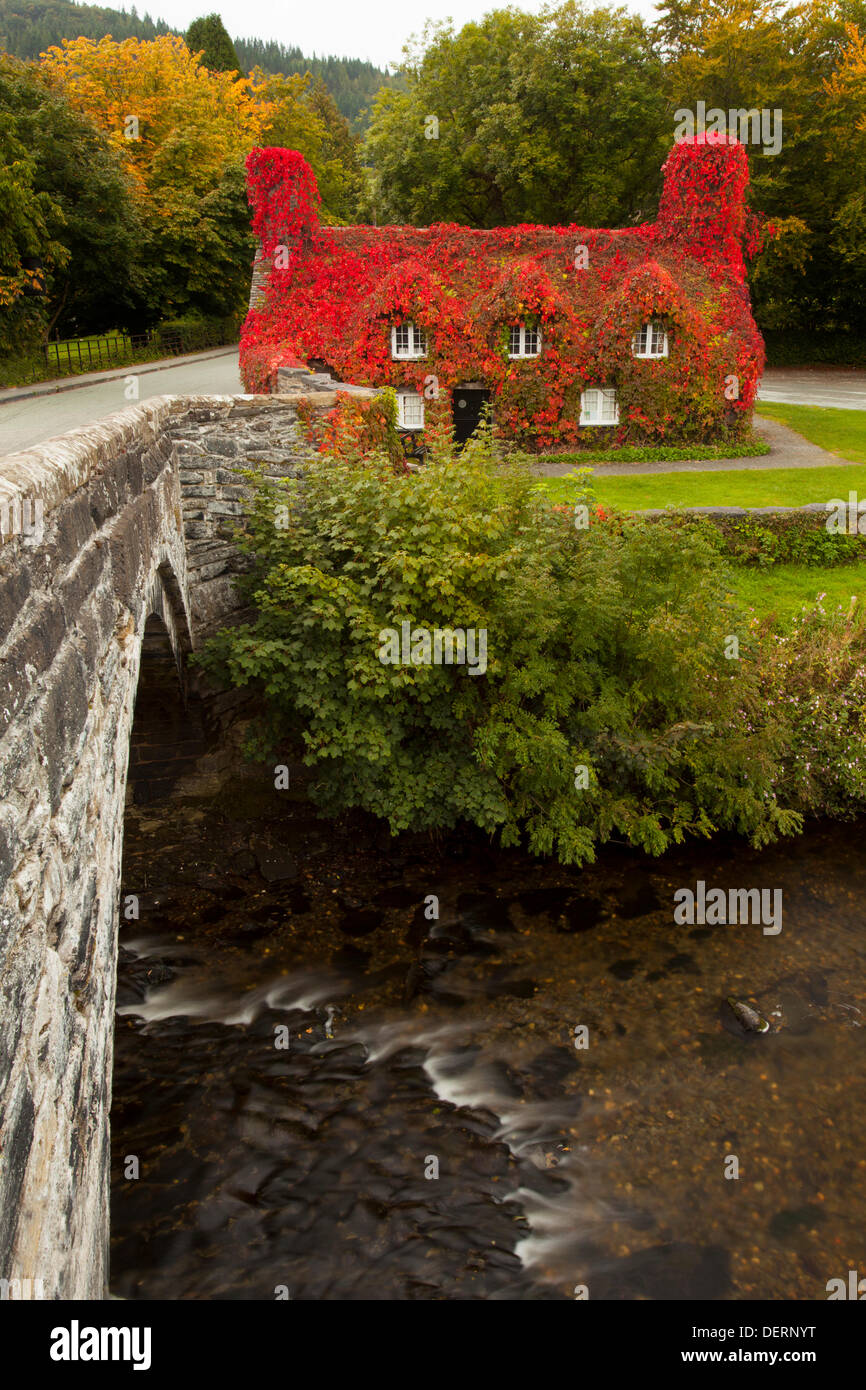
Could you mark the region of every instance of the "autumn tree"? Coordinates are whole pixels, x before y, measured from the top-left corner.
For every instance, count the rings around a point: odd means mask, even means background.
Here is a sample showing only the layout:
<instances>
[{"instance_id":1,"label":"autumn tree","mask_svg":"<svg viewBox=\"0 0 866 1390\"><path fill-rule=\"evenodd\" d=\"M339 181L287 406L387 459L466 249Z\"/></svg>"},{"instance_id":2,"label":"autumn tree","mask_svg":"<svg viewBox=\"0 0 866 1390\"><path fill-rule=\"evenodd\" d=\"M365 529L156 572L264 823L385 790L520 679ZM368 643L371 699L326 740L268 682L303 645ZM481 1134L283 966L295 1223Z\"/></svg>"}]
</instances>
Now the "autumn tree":
<instances>
[{"instance_id":1,"label":"autumn tree","mask_svg":"<svg viewBox=\"0 0 866 1390\"><path fill-rule=\"evenodd\" d=\"M124 163L133 182L141 225L142 261L146 269L145 321L192 314L225 317L244 309L254 249L242 167L248 151L259 144L280 144L300 151L312 165L322 191L324 216L331 221L352 220L361 179L356 145L334 105L309 77L270 77L256 69L250 77L211 69L176 36L162 36L151 42L75 39L48 51L42 60L47 78L82 115L95 122Z\"/></svg>"},{"instance_id":2,"label":"autumn tree","mask_svg":"<svg viewBox=\"0 0 866 1390\"><path fill-rule=\"evenodd\" d=\"M253 94L249 80L227 72L210 72L176 36L164 36L152 41L75 40L48 51L43 60L46 76L76 109L96 123L124 162L135 187L142 226L142 255L147 268L147 290L143 316L147 320L193 313L226 317L241 309L254 248L249 234L241 171L246 154L259 140L272 111L266 102ZM238 226L242 219L246 230L239 240Z\"/></svg>"}]
</instances>

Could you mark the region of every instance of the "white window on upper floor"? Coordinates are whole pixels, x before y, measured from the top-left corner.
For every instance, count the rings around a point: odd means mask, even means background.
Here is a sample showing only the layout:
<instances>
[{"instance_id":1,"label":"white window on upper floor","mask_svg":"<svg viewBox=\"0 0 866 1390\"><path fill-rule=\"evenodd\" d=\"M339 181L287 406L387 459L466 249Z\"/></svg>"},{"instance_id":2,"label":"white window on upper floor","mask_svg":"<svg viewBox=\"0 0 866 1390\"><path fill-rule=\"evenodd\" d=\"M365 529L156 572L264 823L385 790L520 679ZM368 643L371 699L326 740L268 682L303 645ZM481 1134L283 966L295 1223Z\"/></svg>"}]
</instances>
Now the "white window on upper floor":
<instances>
[{"instance_id":1,"label":"white window on upper floor","mask_svg":"<svg viewBox=\"0 0 866 1390\"><path fill-rule=\"evenodd\" d=\"M508 354L510 358L534 357L540 355L541 349L541 337L540 330L537 325L521 323L510 326L509 332L509 345Z\"/></svg>"},{"instance_id":2,"label":"white window on upper floor","mask_svg":"<svg viewBox=\"0 0 866 1390\"><path fill-rule=\"evenodd\" d=\"M632 352L634 357L641 358L662 358L668 356L668 336L663 326L655 321L650 321L642 326L634 335L632 341Z\"/></svg>"},{"instance_id":3,"label":"white window on upper floor","mask_svg":"<svg viewBox=\"0 0 866 1390\"><path fill-rule=\"evenodd\" d=\"M616 388L590 388L581 393L581 405L580 426L613 426L619 424L619 409Z\"/></svg>"},{"instance_id":4,"label":"white window on upper floor","mask_svg":"<svg viewBox=\"0 0 866 1390\"><path fill-rule=\"evenodd\" d=\"M419 430L424 428L424 402L420 393L412 391L402 391L397 394L398 412L398 427L407 430Z\"/></svg>"},{"instance_id":5,"label":"white window on upper floor","mask_svg":"<svg viewBox=\"0 0 866 1390\"><path fill-rule=\"evenodd\" d=\"M425 357L427 353L426 333L411 321L392 325L391 336L392 359L419 359Z\"/></svg>"}]
</instances>

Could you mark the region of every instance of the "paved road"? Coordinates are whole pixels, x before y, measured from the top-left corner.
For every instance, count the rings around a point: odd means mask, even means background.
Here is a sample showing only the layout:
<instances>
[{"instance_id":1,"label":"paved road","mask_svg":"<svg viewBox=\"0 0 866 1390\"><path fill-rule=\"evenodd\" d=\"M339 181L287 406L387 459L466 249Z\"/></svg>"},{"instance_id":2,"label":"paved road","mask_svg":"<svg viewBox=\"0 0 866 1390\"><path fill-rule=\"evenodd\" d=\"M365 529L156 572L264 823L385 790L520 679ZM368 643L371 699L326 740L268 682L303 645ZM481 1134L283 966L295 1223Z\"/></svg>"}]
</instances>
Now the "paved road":
<instances>
[{"instance_id":1,"label":"paved road","mask_svg":"<svg viewBox=\"0 0 866 1390\"><path fill-rule=\"evenodd\" d=\"M834 368L776 368L765 371L758 394L758 400L791 404L807 404L829 407L866 410L866 371Z\"/></svg>"},{"instance_id":2,"label":"paved road","mask_svg":"<svg viewBox=\"0 0 866 1390\"><path fill-rule=\"evenodd\" d=\"M53 394L32 396L12 401L0 401L0 456L12 453L122 409L130 403L124 395L125 370L110 379ZM764 376L758 398L762 400L866 410L866 372L835 369L769 369ZM238 372L238 354L236 349L193 360L188 359L166 367L138 373L139 400L155 395L192 393L237 394L243 391ZM770 466L766 461L740 462L736 466Z\"/></svg>"},{"instance_id":3,"label":"paved road","mask_svg":"<svg viewBox=\"0 0 866 1390\"><path fill-rule=\"evenodd\" d=\"M47 395L31 396L0 403L0 456L18 451L122 409L133 403L125 397L125 379L136 371L131 367L99 383ZM192 393L238 394L243 392L238 370L238 352L236 348L195 360L185 360L171 366L152 371L138 370L139 401L156 395Z\"/></svg>"}]
</instances>

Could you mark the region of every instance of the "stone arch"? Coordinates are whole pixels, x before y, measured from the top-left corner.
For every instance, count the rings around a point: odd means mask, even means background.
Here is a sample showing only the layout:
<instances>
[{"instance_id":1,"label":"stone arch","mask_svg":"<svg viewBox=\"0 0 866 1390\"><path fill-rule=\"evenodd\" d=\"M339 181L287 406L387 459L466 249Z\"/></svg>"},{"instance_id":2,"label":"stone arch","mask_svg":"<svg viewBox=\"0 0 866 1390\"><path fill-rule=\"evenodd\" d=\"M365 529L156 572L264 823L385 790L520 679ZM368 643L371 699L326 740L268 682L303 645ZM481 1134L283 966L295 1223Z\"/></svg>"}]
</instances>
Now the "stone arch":
<instances>
[{"instance_id":1,"label":"stone arch","mask_svg":"<svg viewBox=\"0 0 866 1390\"><path fill-rule=\"evenodd\" d=\"M144 625L133 714L129 735L129 759L126 788L126 806L150 804L170 795L180 778L193 772L200 756L206 752L207 742L200 700L190 693L186 680L185 653L176 646L175 635L160 612L150 611Z\"/></svg>"},{"instance_id":2,"label":"stone arch","mask_svg":"<svg viewBox=\"0 0 866 1390\"><path fill-rule=\"evenodd\" d=\"M158 620L170 646L177 670L182 696L185 701L188 693L188 678L187 659L192 647L192 639L189 616L183 586L176 573L171 557L164 553L158 560L143 598L142 612L143 618L142 641L148 636L148 626L153 618ZM154 629L151 625L150 638L153 646Z\"/></svg>"}]
</instances>

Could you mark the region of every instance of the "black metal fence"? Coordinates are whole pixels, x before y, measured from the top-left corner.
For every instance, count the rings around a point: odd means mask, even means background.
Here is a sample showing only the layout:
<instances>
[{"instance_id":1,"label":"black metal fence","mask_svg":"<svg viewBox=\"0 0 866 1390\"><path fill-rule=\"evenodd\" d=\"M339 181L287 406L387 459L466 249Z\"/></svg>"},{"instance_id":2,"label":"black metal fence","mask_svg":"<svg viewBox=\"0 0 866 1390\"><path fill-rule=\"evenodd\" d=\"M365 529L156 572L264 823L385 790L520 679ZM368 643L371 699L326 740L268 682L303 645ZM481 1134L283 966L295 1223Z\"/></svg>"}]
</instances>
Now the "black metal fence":
<instances>
[{"instance_id":1,"label":"black metal fence","mask_svg":"<svg viewBox=\"0 0 866 1390\"><path fill-rule=\"evenodd\" d=\"M154 329L146 333L106 335L93 339L74 339L49 342L44 347L46 369L58 375L99 370L133 361L137 357L146 355L153 358L175 356L225 345L229 340L226 334L198 325L187 329Z\"/></svg>"},{"instance_id":2,"label":"black metal fence","mask_svg":"<svg viewBox=\"0 0 866 1390\"><path fill-rule=\"evenodd\" d=\"M134 354L133 338L128 335L115 335L98 339L68 340L50 342L44 346L45 361L48 371L57 374L95 370L129 360ZM135 335L143 338L142 347L146 345L147 335Z\"/></svg>"},{"instance_id":3,"label":"black metal fence","mask_svg":"<svg viewBox=\"0 0 866 1390\"><path fill-rule=\"evenodd\" d=\"M230 324L181 322L176 324L168 323L139 334L115 333L87 338L51 341L25 355L0 359L0 389L39 383L49 379L143 363L230 345L237 341L237 329Z\"/></svg>"}]
</instances>

